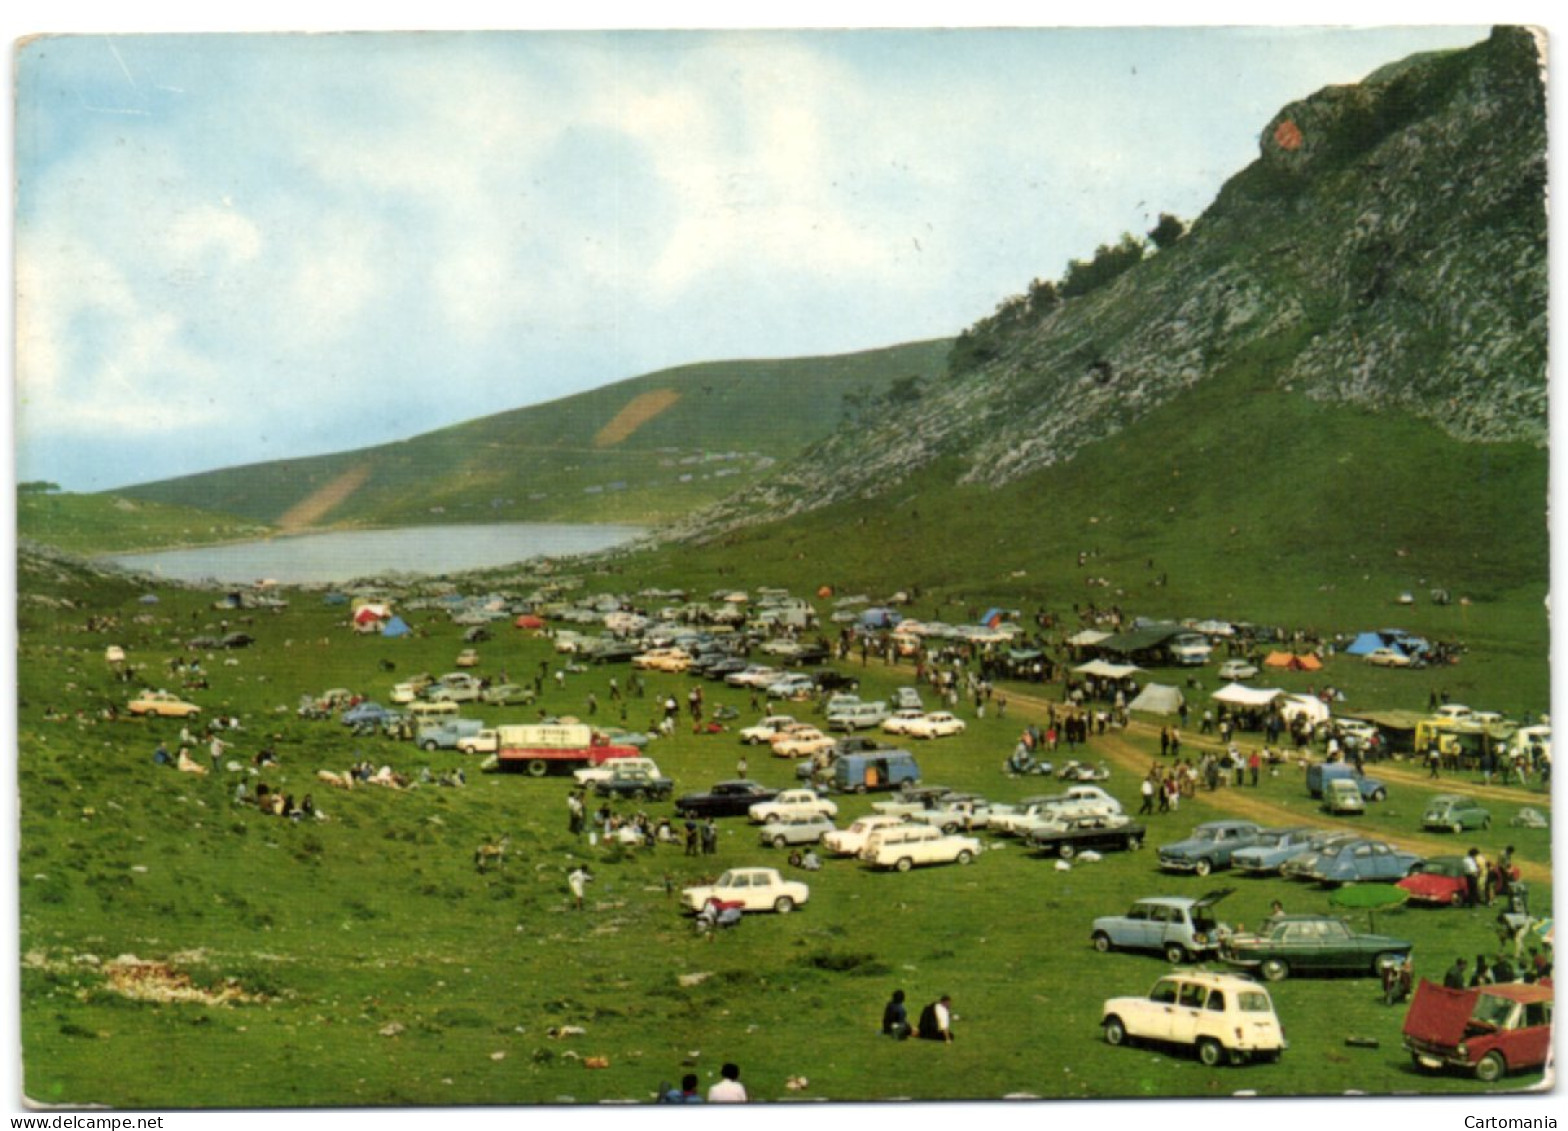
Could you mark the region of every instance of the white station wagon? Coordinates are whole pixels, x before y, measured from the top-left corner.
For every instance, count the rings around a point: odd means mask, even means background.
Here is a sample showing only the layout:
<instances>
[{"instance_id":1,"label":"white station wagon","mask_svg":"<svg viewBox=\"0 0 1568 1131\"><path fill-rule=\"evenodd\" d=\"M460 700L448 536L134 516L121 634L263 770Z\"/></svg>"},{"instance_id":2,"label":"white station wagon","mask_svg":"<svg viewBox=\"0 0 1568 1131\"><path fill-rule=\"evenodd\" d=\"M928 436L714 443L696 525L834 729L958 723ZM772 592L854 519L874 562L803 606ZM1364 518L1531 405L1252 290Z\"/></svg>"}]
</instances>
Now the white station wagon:
<instances>
[{"instance_id":1,"label":"white station wagon","mask_svg":"<svg viewBox=\"0 0 1568 1131\"><path fill-rule=\"evenodd\" d=\"M833 800L820 796L811 789L789 789L781 792L769 801L755 803L750 806L748 813L751 821L758 823L772 822L796 816L821 816L830 818L837 815L838 807Z\"/></svg>"},{"instance_id":2,"label":"white station wagon","mask_svg":"<svg viewBox=\"0 0 1568 1131\"><path fill-rule=\"evenodd\" d=\"M927 825L903 825L873 832L859 857L874 867L895 869L904 873L919 865L955 863L967 865L983 850L978 838L943 833L940 829Z\"/></svg>"},{"instance_id":3,"label":"white station wagon","mask_svg":"<svg viewBox=\"0 0 1568 1131\"><path fill-rule=\"evenodd\" d=\"M1255 981L1233 975L1196 971L1176 971L1160 979L1147 997L1110 998L1102 1007L1102 1031L1108 1044L1120 1045L1137 1040L1194 1048L1201 1063L1212 1068L1226 1062L1237 1066L1254 1059L1276 1060L1287 1043L1267 991Z\"/></svg>"},{"instance_id":4,"label":"white station wagon","mask_svg":"<svg viewBox=\"0 0 1568 1131\"><path fill-rule=\"evenodd\" d=\"M905 825L903 816L880 814L869 814L859 818L846 828L826 834L823 838L823 846L831 853L842 856L858 856L874 832Z\"/></svg>"}]
</instances>

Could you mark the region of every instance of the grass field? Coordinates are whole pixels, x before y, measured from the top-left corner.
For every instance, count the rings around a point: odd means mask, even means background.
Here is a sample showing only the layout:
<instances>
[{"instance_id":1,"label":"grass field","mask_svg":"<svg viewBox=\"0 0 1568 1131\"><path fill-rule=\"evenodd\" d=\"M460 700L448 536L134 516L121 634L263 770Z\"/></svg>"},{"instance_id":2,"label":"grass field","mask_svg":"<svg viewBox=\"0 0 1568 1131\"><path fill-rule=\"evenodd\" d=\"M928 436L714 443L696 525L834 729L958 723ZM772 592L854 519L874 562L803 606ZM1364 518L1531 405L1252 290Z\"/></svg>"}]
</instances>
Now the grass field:
<instances>
[{"instance_id":1,"label":"grass field","mask_svg":"<svg viewBox=\"0 0 1568 1131\"><path fill-rule=\"evenodd\" d=\"M1138 1096L1479 1093L1473 1079L1415 1074L1398 1044L1401 1010L1382 1007L1372 978L1290 979L1273 991L1291 1046L1279 1064L1210 1070L1183 1056L1106 1046L1097 1033L1101 1000L1147 990L1166 965L1158 958L1091 950L1088 923L1145 895L1205 891L1212 882L1158 873L1150 849L1062 872L1011 844L970 865L882 875L836 859L812 877L812 901L794 916L756 916L710 942L697 937L670 891L735 863L782 863L743 820L723 820L718 856L688 860L677 848L627 852L575 840L566 833L566 782L477 774L471 761L381 739L351 740L337 722L303 722L292 712L300 694L343 685L383 700L399 673L449 670L462 629L430 614L409 614L421 634L404 642L352 636L336 611L299 592L287 612L253 617L254 648L202 657L211 688L190 693L207 710L243 719L231 756L245 763L265 740L282 760L261 779L293 793L311 792L330 820L296 825L232 803L237 773L199 778L152 765L152 747L178 733L176 722L101 721L96 712L127 697L102 657L105 644L122 643L153 685L169 683L164 663L193 632L219 627L208 595L162 588L157 606L138 603L139 588L60 573L21 578L43 601L23 601L20 649L22 1030L26 1095L43 1102L141 1107L518 1104L646 1099L693 1064L707 1085L725 1059L741 1063L753 1096L762 1100ZM1025 688L1005 717L972 718L966 735L915 747L926 779L1012 801L1045 785L999 772L1023 719ZM1497 949L1489 912L1408 910L1378 914L1378 929L1414 939L1417 974L1437 978L1457 955ZM1219 790L1154 821L1150 848L1233 809L1322 824L1295 771L1250 790ZM1513 842L1532 879L1533 910L1551 914L1549 835L1506 826L1519 805L1548 806L1544 793L1509 789L1490 802L1497 823L1472 839L1491 853ZM957 1044L892 1046L875 1033L882 1003L901 986L916 1007L946 991L955 997ZM680 733L653 743L654 756L684 792L733 775L740 748L733 736ZM112 960L124 954L165 963L176 984L245 996L225 1005L136 1001L115 988ZM328 790L314 776L363 757L411 773L467 766L467 788ZM1391 796L1360 823L1431 852L1468 846L1418 832L1418 814L1433 785L1396 765ZM1223 907L1228 921L1255 922L1277 897L1292 911L1328 911L1327 892L1278 880L1241 881ZM1115 767L1110 788L1128 803L1155 748L1152 730L1096 738L1089 753ZM548 641L509 629L481 650L482 672L528 678L553 657ZM545 684L544 708L580 714L592 690L613 723L607 680L624 667L570 676L564 694ZM597 875L584 913L570 911L565 874L586 859ZM503 870L476 872L474 848L509 834L513 855ZM792 765L749 750L751 776L778 786L793 781ZM873 692L907 681L908 674L869 667L862 674ZM746 692L707 685L710 700L750 711ZM120 618L109 633L83 630L88 610ZM649 692L685 692L685 678L649 676ZM473 712L491 722L530 718L530 708ZM1325 675L1354 684L1364 673L1339 659ZM633 701L627 722L647 724L651 703ZM841 826L871 802L844 798ZM791 1075L810 1079L804 1093L784 1088ZM1374 1048L1347 1046L1347 1035L1375 1039Z\"/></svg>"}]
</instances>

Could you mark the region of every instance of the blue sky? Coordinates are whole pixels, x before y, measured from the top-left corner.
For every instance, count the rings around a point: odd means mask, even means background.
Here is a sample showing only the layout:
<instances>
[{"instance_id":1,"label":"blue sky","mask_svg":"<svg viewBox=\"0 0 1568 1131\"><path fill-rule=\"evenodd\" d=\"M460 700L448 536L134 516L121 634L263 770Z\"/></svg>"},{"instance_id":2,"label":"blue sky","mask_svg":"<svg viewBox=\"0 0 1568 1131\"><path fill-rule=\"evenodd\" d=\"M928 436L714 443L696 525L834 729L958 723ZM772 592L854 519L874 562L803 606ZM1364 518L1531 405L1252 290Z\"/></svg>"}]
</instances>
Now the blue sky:
<instances>
[{"instance_id":1,"label":"blue sky","mask_svg":"<svg viewBox=\"0 0 1568 1131\"><path fill-rule=\"evenodd\" d=\"M1126 232L1146 233L1163 210L1193 219L1256 153L1260 130L1283 104L1418 50L1465 45L1486 35L1477 27L1363 29L1248 28L225 35L78 35L33 39L16 54L17 475L90 491L222 466L364 446L674 365L703 360L842 352L955 333L1010 295Z\"/></svg>"}]
</instances>

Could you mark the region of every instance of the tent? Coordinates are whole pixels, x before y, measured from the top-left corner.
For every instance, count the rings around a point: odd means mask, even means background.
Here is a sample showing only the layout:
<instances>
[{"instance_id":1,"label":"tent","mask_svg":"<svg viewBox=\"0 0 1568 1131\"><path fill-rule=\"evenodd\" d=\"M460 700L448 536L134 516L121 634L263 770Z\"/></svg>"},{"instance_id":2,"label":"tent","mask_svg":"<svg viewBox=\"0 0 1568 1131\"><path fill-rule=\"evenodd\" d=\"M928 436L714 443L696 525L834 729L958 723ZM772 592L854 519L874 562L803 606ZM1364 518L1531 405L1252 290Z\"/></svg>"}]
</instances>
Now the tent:
<instances>
[{"instance_id":1,"label":"tent","mask_svg":"<svg viewBox=\"0 0 1568 1131\"><path fill-rule=\"evenodd\" d=\"M412 631L406 622L399 616L394 615L382 626L381 635L385 637L400 637L410 635Z\"/></svg>"},{"instance_id":2,"label":"tent","mask_svg":"<svg viewBox=\"0 0 1568 1131\"><path fill-rule=\"evenodd\" d=\"M1077 647L1093 646L1108 638L1112 634L1091 629L1084 629L1068 638L1067 644Z\"/></svg>"},{"instance_id":3,"label":"tent","mask_svg":"<svg viewBox=\"0 0 1568 1131\"><path fill-rule=\"evenodd\" d=\"M370 605L364 605L353 615L353 622L356 627L363 627L386 618L388 614L387 610L380 606Z\"/></svg>"},{"instance_id":4,"label":"tent","mask_svg":"<svg viewBox=\"0 0 1568 1131\"><path fill-rule=\"evenodd\" d=\"M1275 651L1268 654L1263 662L1263 666L1283 670L1306 671L1320 671L1323 665L1316 657L1310 654L1297 655L1286 652Z\"/></svg>"},{"instance_id":5,"label":"tent","mask_svg":"<svg viewBox=\"0 0 1568 1131\"><path fill-rule=\"evenodd\" d=\"M1072 670L1078 673L1102 678L1117 679L1124 679L1142 670L1135 665L1124 664L1120 665L1101 660L1094 660L1078 666Z\"/></svg>"},{"instance_id":6,"label":"tent","mask_svg":"<svg viewBox=\"0 0 1568 1131\"><path fill-rule=\"evenodd\" d=\"M1233 683L1213 693L1212 698L1217 702L1233 706L1247 708L1261 708L1269 706L1286 693L1279 689L1259 689L1249 688L1237 683Z\"/></svg>"},{"instance_id":7,"label":"tent","mask_svg":"<svg viewBox=\"0 0 1568 1131\"><path fill-rule=\"evenodd\" d=\"M522 614L517 617L514 622L514 626L520 629L538 630L543 628L545 624L544 620L539 616L532 614Z\"/></svg>"},{"instance_id":8,"label":"tent","mask_svg":"<svg viewBox=\"0 0 1568 1131\"><path fill-rule=\"evenodd\" d=\"M1330 713L1328 706L1314 696L1308 695L1290 695L1281 706L1281 715L1288 720L1303 714L1314 726L1329 719Z\"/></svg>"},{"instance_id":9,"label":"tent","mask_svg":"<svg viewBox=\"0 0 1568 1131\"><path fill-rule=\"evenodd\" d=\"M862 613L860 619L860 626L867 628L890 628L897 625L902 618L900 614L893 610L886 608L871 608Z\"/></svg>"},{"instance_id":10,"label":"tent","mask_svg":"<svg viewBox=\"0 0 1568 1131\"><path fill-rule=\"evenodd\" d=\"M1128 706L1128 710L1168 715L1178 713L1184 697L1178 688L1155 683L1147 684Z\"/></svg>"},{"instance_id":11,"label":"tent","mask_svg":"<svg viewBox=\"0 0 1568 1131\"><path fill-rule=\"evenodd\" d=\"M1350 655L1362 656L1383 647L1390 646L1391 642L1385 639L1384 633L1372 631L1360 633L1350 645L1345 648L1345 652Z\"/></svg>"}]
</instances>

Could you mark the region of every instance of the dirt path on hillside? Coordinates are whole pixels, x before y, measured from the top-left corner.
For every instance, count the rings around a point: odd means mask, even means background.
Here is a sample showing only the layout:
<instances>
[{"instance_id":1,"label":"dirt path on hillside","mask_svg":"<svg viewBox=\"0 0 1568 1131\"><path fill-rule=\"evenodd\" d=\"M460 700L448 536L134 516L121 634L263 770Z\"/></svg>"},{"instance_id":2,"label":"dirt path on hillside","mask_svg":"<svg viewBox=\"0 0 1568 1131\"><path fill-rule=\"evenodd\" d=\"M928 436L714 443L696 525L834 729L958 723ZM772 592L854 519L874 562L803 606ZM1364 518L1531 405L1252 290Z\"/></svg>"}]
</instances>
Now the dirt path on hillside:
<instances>
[{"instance_id":1,"label":"dirt path on hillside","mask_svg":"<svg viewBox=\"0 0 1568 1131\"><path fill-rule=\"evenodd\" d=\"M628 438L646 423L666 411L681 399L681 394L674 389L661 389L642 393L632 399L594 436L594 448L604 448L618 444Z\"/></svg>"},{"instance_id":2,"label":"dirt path on hillside","mask_svg":"<svg viewBox=\"0 0 1568 1131\"><path fill-rule=\"evenodd\" d=\"M1204 803L1269 827L1293 827L1304 823L1300 813L1252 795L1246 787L1224 787L1203 794ZM1094 739L1094 750L1107 761L1141 779L1156 758L1130 743L1124 731L1109 732ZM1432 837L1378 832L1378 836L1398 846L1426 857L1457 854L1456 842ZM1497 786L1486 786L1450 778L1442 779L1445 791L1469 794L1520 805L1519 791ZM1061 705L1039 696L1008 691L1009 714L1022 714L1026 721L1044 721L1048 707ZM1384 764L1376 766L1376 776L1415 785L1425 780L1425 772ZM1550 865L1527 861L1518 861L1522 878L1533 883L1550 883L1552 872ZM1354 832L1360 831L1358 824L1322 815L1313 815L1312 825ZM1220 743L1183 736L1183 749L1222 750ZM1154 725L1131 720L1127 729L1133 733L1156 734ZM1550 799L1527 795L1528 802L1550 810ZM1237 743L1244 749L1251 749L1245 743Z\"/></svg>"},{"instance_id":3,"label":"dirt path on hillside","mask_svg":"<svg viewBox=\"0 0 1568 1131\"><path fill-rule=\"evenodd\" d=\"M342 473L290 508L278 520L277 526L284 531L294 530L311 526L351 496L369 478L371 471L370 464L361 464Z\"/></svg>"}]
</instances>

